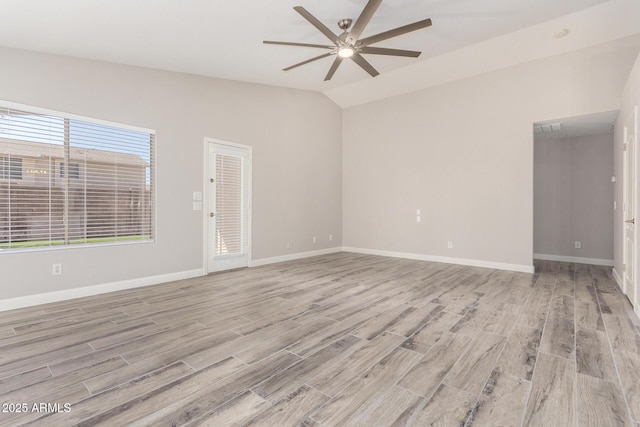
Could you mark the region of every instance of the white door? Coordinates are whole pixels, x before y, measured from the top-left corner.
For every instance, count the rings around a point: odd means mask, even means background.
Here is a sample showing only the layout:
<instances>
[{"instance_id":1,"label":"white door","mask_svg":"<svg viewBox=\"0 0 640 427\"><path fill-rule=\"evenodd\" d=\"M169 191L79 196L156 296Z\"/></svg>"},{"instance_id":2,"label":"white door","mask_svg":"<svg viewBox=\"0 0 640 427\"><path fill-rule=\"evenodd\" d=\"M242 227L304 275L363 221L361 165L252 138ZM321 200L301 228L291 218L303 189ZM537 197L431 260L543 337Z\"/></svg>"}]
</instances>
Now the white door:
<instances>
[{"instance_id":1,"label":"white door","mask_svg":"<svg viewBox=\"0 0 640 427\"><path fill-rule=\"evenodd\" d=\"M233 144L208 141L208 171L207 184L208 188L207 219L207 267L209 272L245 267L249 266L250 249L249 240L250 226L250 187L251 165L251 148Z\"/></svg>"},{"instance_id":2,"label":"white door","mask_svg":"<svg viewBox=\"0 0 640 427\"><path fill-rule=\"evenodd\" d=\"M635 282L635 270L636 264L635 259L635 220L636 206L635 187L636 172L635 163L636 149L635 145L636 139L636 120L637 106L633 113L627 120L624 125L624 215L624 271L623 290L637 311L638 307L637 297L638 293Z\"/></svg>"}]
</instances>

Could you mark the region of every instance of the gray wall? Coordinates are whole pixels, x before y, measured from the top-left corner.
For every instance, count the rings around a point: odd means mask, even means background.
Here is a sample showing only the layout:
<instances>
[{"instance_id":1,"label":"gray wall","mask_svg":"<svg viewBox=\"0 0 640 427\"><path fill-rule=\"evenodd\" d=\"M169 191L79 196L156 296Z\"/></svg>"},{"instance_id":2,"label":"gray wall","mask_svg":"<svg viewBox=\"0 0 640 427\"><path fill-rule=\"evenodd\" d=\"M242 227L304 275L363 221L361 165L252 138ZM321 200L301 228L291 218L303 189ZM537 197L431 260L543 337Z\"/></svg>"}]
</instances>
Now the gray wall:
<instances>
[{"instance_id":1,"label":"gray wall","mask_svg":"<svg viewBox=\"0 0 640 427\"><path fill-rule=\"evenodd\" d=\"M7 254L0 254L0 300L85 286L191 271L203 268L203 211L192 211L192 191L203 191L204 136L253 146L253 260L341 246L341 133L342 125L341 110L323 95L318 93L222 80L168 72L0 48L0 99L65 112L157 130L157 241L153 244L141 244L116 247L95 247ZM63 263L63 276L51 276L51 263ZM292 242L293 250L286 249L287 242ZM311 238L315 235L319 241L314 245ZM329 242L328 235L333 233L334 241Z\"/></svg>"},{"instance_id":2,"label":"gray wall","mask_svg":"<svg viewBox=\"0 0 640 427\"><path fill-rule=\"evenodd\" d=\"M534 254L587 258L613 261L613 211L614 185L611 181L611 177L614 173L613 164L613 133L604 135L596 135L557 139L534 139ZM581 241L581 249L574 248L574 241Z\"/></svg>"},{"instance_id":3,"label":"gray wall","mask_svg":"<svg viewBox=\"0 0 640 427\"><path fill-rule=\"evenodd\" d=\"M533 250L533 137L532 122L618 109L621 90L638 52L635 38L626 49L613 49L607 43L584 51L527 63L445 85L340 111L322 94L4 49L0 49L0 99L155 129L157 133L158 232L156 244L0 254L0 299L203 269L203 214L192 210L192 191L203 191L203 138L207 136L254 146L253 187L253 259L258 259L337 246L344 246L482 260L519 265L531 265ZM624 98L638 100L638 66ZM51 263L63 263L64 275L51 277ZM422 223L415 223L415 208L422 209ZM294 243L293 252L285 249L288 241ZM454 249L446 249L447 240L454 241ZM318 243L313 246L311 236L318 235Z\"/></svg>"},{"instance_id":4,"label":"gray wall","mask_svg":"<svg viewBox=\"0 0 640 427\"><path fill-rule=\"evenodd\" d=\"M527 63L479 76L409 94L346 109L344 113L343 154L343 244L348 247L495 262L531 267L533 254L533 123L559 117L568 117L618 109L620 96L629 71L637 55L637 44L620 50L607 44L581 51ZM422 210L422 223L416 223L416 208ZM453 241L453 249L447 249L447 241Z\"/></svg>"}]
</instances>

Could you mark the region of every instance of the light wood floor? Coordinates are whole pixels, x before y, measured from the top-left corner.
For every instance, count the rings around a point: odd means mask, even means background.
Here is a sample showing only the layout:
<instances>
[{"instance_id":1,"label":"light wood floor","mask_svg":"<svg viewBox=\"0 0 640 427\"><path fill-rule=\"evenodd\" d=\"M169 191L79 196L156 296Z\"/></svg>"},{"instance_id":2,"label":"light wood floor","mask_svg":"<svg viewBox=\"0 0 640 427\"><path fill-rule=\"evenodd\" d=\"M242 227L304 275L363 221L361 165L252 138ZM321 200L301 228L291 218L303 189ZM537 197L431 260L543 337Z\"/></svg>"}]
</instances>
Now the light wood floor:
<instances>
[{"instance_id":1,"label":"light wood floor","mask_svg":"<svg viewBox=\"0 0 640 427\"><path fill-rule=\"evenodd\" d=\"M255 268L227 272L196 279L0 313L0 404L0 425L160 425L360 426L433 425L633 426L640 421L640 323L604 267L541 262L536 275L364 255L341 253ZM59 404L48 408L40 403Z\"/></svg>"}]
</instances>

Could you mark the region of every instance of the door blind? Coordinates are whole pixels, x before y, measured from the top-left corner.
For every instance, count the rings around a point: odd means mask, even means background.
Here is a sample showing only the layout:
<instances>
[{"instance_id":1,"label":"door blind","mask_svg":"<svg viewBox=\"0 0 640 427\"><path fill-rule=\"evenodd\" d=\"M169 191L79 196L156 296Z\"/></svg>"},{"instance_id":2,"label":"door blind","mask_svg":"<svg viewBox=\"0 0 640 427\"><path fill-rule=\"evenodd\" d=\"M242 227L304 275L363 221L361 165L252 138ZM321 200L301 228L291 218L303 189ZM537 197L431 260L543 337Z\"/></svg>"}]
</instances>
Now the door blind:
<instances>
[{"instance_id":1,"label":"door blind","mask_svg":"<svg viewBox=\"0 0 640 427\"><path fill-rule=\"evenodd\" d=\"M243 252L243 236L245 232L245 226L242 213L243 205L242 194L242 158L230 155L216 154L216 244L215 255L226 255L239 254Z\"/></svg>"},{"instance_id":2,"label":"door blind","mask_svg":"<svg viewBox=\"0 0 640 427\"><path fill-rule=\"evenodd\" d=\"M144 241L153 239L153 172L154 133L81 120L70 117L49 115L0 106L0 249L16 249L63 245Z\"/></svg>"}]
</instances>

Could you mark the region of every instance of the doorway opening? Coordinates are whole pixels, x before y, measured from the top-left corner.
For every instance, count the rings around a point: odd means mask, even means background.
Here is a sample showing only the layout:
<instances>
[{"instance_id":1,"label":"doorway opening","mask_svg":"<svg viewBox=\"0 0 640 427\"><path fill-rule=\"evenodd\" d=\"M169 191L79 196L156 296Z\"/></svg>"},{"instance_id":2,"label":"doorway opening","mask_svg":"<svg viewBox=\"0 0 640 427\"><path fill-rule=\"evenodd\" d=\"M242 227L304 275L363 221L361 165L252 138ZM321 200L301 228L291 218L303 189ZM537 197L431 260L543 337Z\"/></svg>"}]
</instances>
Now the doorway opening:
<instances>
[{"instance_id":1,"label":"doorway opening","mask_svg":"<svg viewBox=\"0 0 640 427\"><path fill-rule=\"evenodd\" d=\"M614 171L614 125L618 111L607 112L534 123L534 260L546 260L610 266L614 266L614 209L621 208L615 206Z\"/></svg>"}]
</instances>

